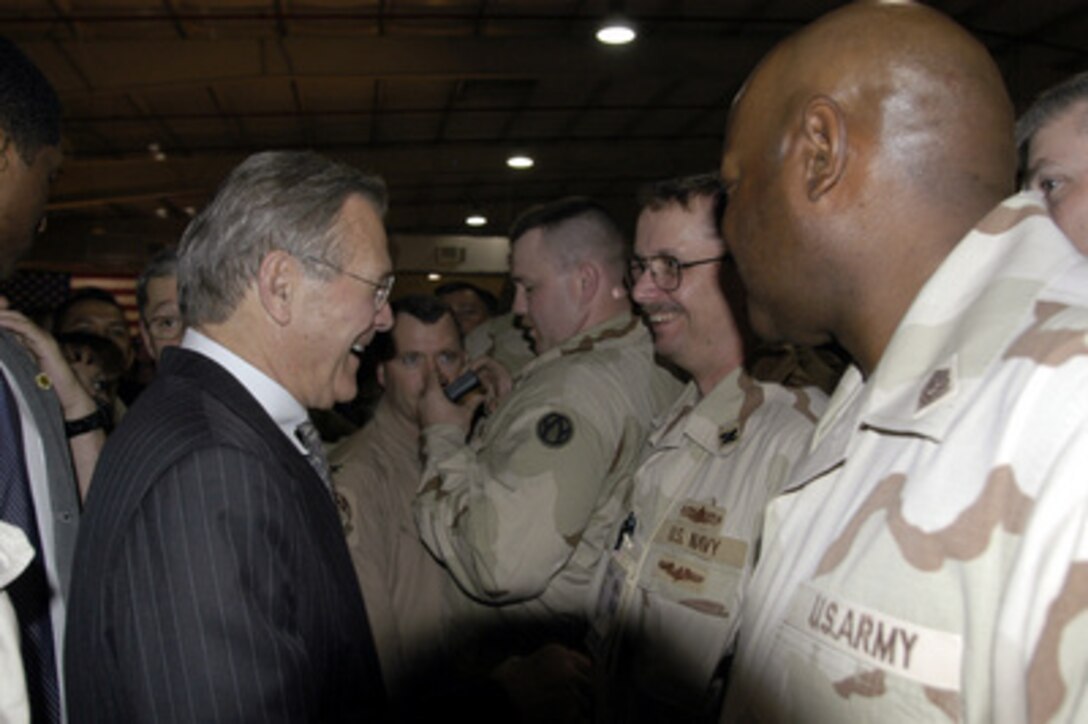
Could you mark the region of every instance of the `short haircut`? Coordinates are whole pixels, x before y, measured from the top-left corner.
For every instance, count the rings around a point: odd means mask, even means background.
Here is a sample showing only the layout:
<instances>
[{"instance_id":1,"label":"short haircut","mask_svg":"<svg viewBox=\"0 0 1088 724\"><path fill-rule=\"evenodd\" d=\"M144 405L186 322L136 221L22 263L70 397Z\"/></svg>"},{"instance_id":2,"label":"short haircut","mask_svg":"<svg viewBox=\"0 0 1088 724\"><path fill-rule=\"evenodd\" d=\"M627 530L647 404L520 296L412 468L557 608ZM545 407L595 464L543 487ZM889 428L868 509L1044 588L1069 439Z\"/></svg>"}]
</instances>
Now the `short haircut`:
<instances>
[{"instance_id":1,"label":"short haircut","mask_svg":"<svg viewBox=\"0 0 1088 724\"><path fill-rule=\"evenodd\" d=\"M1015 135L1018 152L1020 183L1024 184L1028 182L1026 175L1031 170L1027 168L1030 147L1035 135L1043 128L1080 101L1088 101L1088 70L1071 77L1041 93L1035 101L1016 123Z\"/></svg>"},{"instance_id":2,"label":"short haircut","mask_svg":"<svg viewBox=\"0 0 1088 724\"><path fill-rule=\"evenodd\" d=\"M398 314L406 314L427 325L434 325L448 315L453 322L457 333L459 342L463 343L463 337L450 308L446 303L434 296L419 294L414 294L399 298L391 303L391 310L394 320ZM384 362L392 359L397 355L393 333L395 329L395 323L393 329L376 334L372 344L375 356L378 360Z\"/></svg>"},{"instance_id":3,"label":"short haircut","mask_svg":"<svg viewBox=\"0 0 1088 724\"><path fill-rule=\"evenodd\" d=\"M176 250L171 247L162 250L155 254L143 269L136 283L136 298L140 316L146 320L146 310L148 303L148 286L151 280L169 277L177 277L178 259Z\"/></svg>"},{"instance_id":4,"label":"short haircut","mask_svg":"<svg viewBox=\"0 0 1088 724\"><path fill-rule=\"evenodd\" d=\"M283 250L304 263L308 274L327 280L337 271L305 259L309 257L320 259L336 268L344 263L337 224L343 205L351 195L360 195L371 203L380 216L385 214L388 196L383 179L308 151L269 151L251 155L230 173L209 205L194 218L185 231L180 242L178 271L179 301L187 326L223 322L231 315L257 276L261 261L273 250Z\"/></svg>"},{"instance_id":5,"label":"short haircut","mask_svg":"<svg viewBox=\"0 0 1088 724\"><path fill-rule=\"evenodd\" d=\"M486 307L489 314L493 316L498 313L499 305L498 299L494 294L471 283L462 281L453 281L441 285L436 288L434 292L435 296L440 297L462 291L470 291L474 293Z\"/></svg>"},{"instance_id":6,"label":"short haircut","mask_svg":"<svg viewBox=\"0 0 1088 724\"><path fill-rule=\"evenodd\" d=\"M516 244L519 238L536 228L542 230L545 242L563 268L568 268L588 258L594 258L621 279L626 269L627 244L621 231L608 212L597 202L586 197L575 196L563 198L531 207L518 216L510 227L509 237L512 244Z\"/></svg>"},{"instance_id":7,"label":"short haircut","mask_svg":"<svg viewBox=\"0 0 1088 724\"><path fill-rule=\"evenodd\" d=\"M713 221L716 229L720 227L726 204L726 195L719 175L715 173L708 173L661 180L649 184L639 189L638 200L640 209L659 210L671 204L677 204L686 209L693 198L702 197L714 198Z\"/></svg>"},{"instance_id":8,"label":"short haircut","mask_svg":"<svg viewBox=\"0 0 1088 724\"><path fill-rule=\"evenodd\" d=\"M39 151L45 146L58 146L60 142L61 106L55 90L38 68L8 38L0 37L0 126L14 144L23 161L29 165L33 163Z\"/></svg>"},{"instance_id":9,"label":"short haircut","mask_svg":"<svg viewBox=\"0 0 1088 724\"><path fill-rule=\"evenodd\" d=\"M107 303L117 308L124 319L124 309L115 297L107 291L97 287L85 287L77 290L58 306L53 315L54 334L62 333L66 318L73 307L85 301L90 300Z\"/></svg>"}]
</instances>

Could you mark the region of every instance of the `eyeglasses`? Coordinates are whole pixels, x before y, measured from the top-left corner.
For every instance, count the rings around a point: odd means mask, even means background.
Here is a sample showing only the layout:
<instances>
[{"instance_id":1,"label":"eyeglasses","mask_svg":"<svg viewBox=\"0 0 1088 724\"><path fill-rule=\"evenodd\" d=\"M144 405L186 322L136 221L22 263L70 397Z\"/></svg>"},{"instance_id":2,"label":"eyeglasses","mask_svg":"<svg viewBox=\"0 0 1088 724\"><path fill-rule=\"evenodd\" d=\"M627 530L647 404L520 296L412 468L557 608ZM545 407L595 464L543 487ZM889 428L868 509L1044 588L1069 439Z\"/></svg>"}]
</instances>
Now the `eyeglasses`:
<instances>
[{"instance_id":1,"label":"eyeglasses","mask_svg":"<svg viewBox=\"0 0 1088 724\"><path fill-rule=\"evenodd\" d=\"M374 302L376 310L380 310L388 300L395 282L395 277L392 273L386 276L380 281L375 281L348 271L319 257L307 255L301 257L307 261L330 268L339 273L366 284L374 288Z\"/></svg>"},{"instance_id":2,"label":"eyeglasses","mask_svg":"<svg viewBox=\"0 0 1088 724\"><path fill-rule=\"evenodd\" d=\"M177 338L183 333L183 323L179 316L154 316L147 320L147 327L151 337L158 340L172 340Z\"/></svg>"},{"instance_id":3,"label":"eyeglasses","mask_svg":"<svg viewBox=\"0 0 1088 724\"><path fill-rule=\"evenodd\" d=\"M682 270L692 267L722 261L726 259L729 255L724 255L692 261L682 262L673 256L663 254L647 257L633 256L629 263L628 281L632 288L649 268L654 284L662 291L674 291L682 284Z\"/></svg>"}]
</instances>

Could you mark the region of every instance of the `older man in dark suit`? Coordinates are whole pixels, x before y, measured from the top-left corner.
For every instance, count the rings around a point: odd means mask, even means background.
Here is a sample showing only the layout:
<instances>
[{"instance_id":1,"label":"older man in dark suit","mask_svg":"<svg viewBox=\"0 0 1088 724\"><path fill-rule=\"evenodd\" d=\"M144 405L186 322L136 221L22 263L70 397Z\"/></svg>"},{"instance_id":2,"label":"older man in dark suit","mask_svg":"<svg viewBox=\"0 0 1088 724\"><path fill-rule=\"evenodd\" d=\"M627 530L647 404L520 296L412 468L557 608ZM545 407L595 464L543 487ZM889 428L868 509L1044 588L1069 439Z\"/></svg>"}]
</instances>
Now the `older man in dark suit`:
<instances>
[{"instance_id":1,"label":"older man in dark suit","mask_svg":"<svg viewBox=\"0 0 1088 724\"><path fill-rule=\"evenodd\" d=\"M271 152L253 155L232 172L209 207L187 229L180 244L179 289L187 330L181 348L165 350L159 373L109 441L99 462L78 541L66 644L69 711L73 721L113 722L246 721L318 722L371 721L383 715L384 695L364 607L329 488L327 464L306 417L306 408L326 408L356 395L357 352L393 322L386 303L393 281L384 226L385 188L381 180L309 153Z\"/></svg>"}]
</instances>

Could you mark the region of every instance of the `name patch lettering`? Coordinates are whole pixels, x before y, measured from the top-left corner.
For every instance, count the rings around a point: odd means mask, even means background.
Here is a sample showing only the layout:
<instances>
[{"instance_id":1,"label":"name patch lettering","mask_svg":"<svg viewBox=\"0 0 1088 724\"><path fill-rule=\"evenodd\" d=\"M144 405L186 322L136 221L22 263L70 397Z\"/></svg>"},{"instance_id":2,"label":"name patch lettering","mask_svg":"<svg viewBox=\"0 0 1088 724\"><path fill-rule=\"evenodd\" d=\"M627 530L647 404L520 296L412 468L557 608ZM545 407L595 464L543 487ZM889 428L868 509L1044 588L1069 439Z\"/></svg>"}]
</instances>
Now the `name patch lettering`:
<instances>
[{"instance_id":1,"label":"name patch lettering","mask_svg":"<svg viewBox=\"0 0 1088 724\"><path fill-rule=\"evenodd\" d=\"M798 629L808 637L850 653L867 663L930 687L959 691L962 642L960 635L920 625L838 597L809 585L802 585L793 602L785 625Z\"/></svg>"}]
</instances>

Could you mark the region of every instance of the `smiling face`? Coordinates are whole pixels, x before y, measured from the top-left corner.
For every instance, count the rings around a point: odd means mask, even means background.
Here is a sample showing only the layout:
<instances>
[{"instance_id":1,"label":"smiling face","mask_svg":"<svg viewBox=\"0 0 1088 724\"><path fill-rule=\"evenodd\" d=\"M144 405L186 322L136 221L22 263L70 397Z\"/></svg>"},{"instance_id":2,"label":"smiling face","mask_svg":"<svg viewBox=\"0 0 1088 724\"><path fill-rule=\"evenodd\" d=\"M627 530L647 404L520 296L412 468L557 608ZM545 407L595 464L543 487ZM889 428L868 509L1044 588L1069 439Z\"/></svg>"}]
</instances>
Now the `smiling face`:
<instances>
[{"instance_id":1,"label":"smiling face","mask_svg":"<svg viewBox=\"0 0 1088 724\"><path fill-rule=\"evenodd\" d=\"M563 269L546 243L543 229L533 228L515 240L511 260L511 276L517 288L512 311L521 317L533 343L534 350L538 355L564 342L578 332L585 315L579 304L578 280L574 269Z\"/></svg>"},{"instance_id":2,"label":"smiling face","mask_svg":"<svg viewBox=\"0 0 1088 724\"><path fill-rule=\"evenodd\" d=\"M1027 182L1028 187L1043 193L1052 216L1057 224L1074 243L1082 253L1088 253L1088 101L1081 101L1064 111L1037 131L1031 142L1028 161L1029 176Z\"/></svg>"},{"instance_id":3,"label":"smiling face","mask_svg":"<svg viewBox=\"0 0 1088 724\"><path fill-rule=\"evenodd\" d=\"M395 356L378 367L378 381L384 388L386 398L398 415L417 425L419 400L431 370L435 371L440 382L444 385L456 378L465 365L465 356L456 322L450 314L445 314L431 325L407 313L398 313L392 335Z\"/></svg>"},{"instance_id":4,"label":"smiling face","mask_svg":"<svg viewBox=\"0 0 1088 724\"><path fill-rule=\"evenodd\" d=\"M719 261L682 269L679 287L671 291L660 290L648 269L635 283L631 292L633 300L638 304L653 333L655 350L710 388L720 377L719 372L737 357L739 342L732 314L719 283ZM635 254L644 259L660 256L672 256L681 263L718 257L724 252L724 246L713 225L714 198L701 194L692 198L686 207L674 202L657 209L645 208L639 216L636 233Z\"/></svg>"},{"instance_id":5,"label":"smiling face","mask_svg":"<svg viewBox=\"0 0 1088 724\"><path fill-rule=\"evenodd\" d=\"M370 343L376 333L392 328L392 316L388 304L377 307L375 300L375 287L348 275L335 273L325 280L311 274L302 277L297 310L292 317L292 325L297 332L286 352L294 356L291 375L296 378L287 386L305 407L327 409L335 403L352 400L357 392L356 373L360 364L356 352ZM337 222L342 255L342 270L376 281L383 279L393 272L385 232L378 214L370 202L354 194L346 200Z\"/></svg>"},{"instance_id":6,"label":"smiling face","mask_svg":"<svg viewBox=\"0 0 1088 724\"><path fill-rule=\"evenodd\" d=\"M51 183L60 167L61 153L57 147L47 146L39 150L30 165L26 164L11 139L0 132L0 140L4 141L0 171L0 280L10 274L16 261L30 249L44 218L44 211Z\"/></svg>"}]
</instances>

